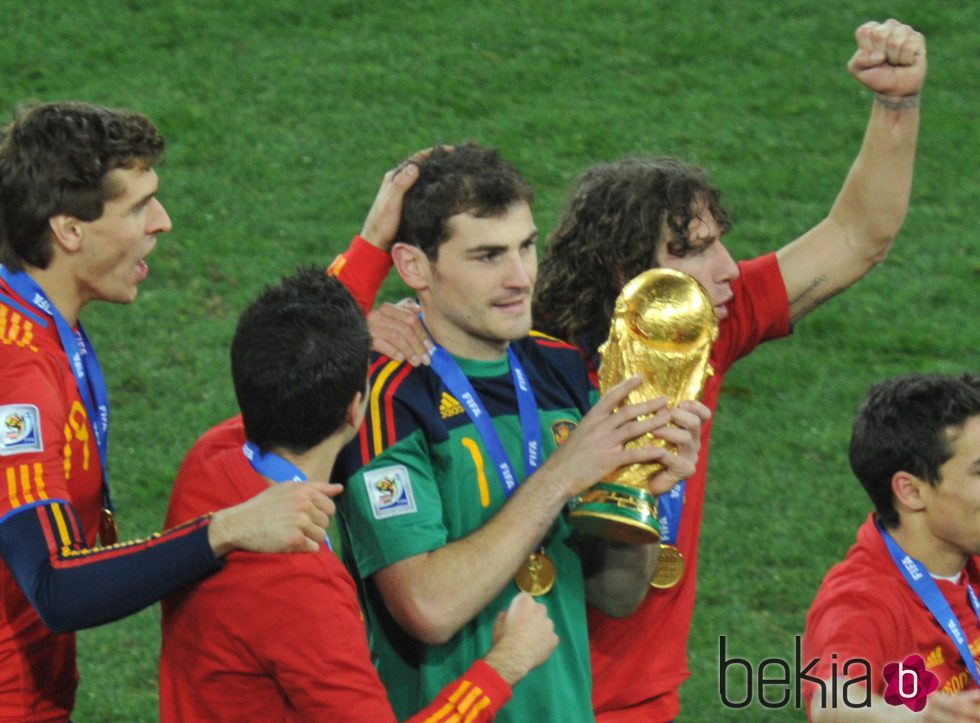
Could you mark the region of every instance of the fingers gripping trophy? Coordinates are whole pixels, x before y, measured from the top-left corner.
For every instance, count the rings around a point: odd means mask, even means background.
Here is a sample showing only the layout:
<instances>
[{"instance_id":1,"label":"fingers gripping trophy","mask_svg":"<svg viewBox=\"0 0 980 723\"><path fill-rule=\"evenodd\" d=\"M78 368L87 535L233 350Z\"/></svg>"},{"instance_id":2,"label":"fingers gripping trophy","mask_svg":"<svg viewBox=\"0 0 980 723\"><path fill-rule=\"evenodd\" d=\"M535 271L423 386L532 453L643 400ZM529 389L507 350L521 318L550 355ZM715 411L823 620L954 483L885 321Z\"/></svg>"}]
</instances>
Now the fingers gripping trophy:
<instances>
[{"instance_id":1,"label":"fingers gripping trophy","mask_svg":"<svg viewBox=\"0 0 980 723\"><path fill-rule=\"evenodd\" d=\"M620 381L639 374L644 380L627 398L626 403L637 403L663 396L675 407L682 399L700 399L707 378L713 373L708 363L711 350L718 333L718 324L712 303L700 283L686 274L670 269L656 268L642 273L626 284L616 301L607 342L600 347L599 383L602 394ZM629 543L657 543L660 538L657 499L648 489L648 480L662 469L662 464L656 462L628 465L617 470L574 500L569 517L579 529L596 536ZM648 433L628 443L629 447L648 445L665 446L666 442Z\"/></svg>"}]
</instances>

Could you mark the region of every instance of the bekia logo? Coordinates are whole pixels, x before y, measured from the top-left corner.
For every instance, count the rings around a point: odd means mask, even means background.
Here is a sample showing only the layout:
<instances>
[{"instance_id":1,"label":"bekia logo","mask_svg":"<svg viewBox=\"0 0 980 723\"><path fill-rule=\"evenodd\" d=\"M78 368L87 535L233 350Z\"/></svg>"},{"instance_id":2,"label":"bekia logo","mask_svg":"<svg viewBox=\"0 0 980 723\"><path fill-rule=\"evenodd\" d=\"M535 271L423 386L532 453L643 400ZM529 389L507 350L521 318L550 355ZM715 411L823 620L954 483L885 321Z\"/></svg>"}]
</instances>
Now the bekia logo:
<instances>
[{"instance_id":1,"label":"bekia logo","mask_svg":"<svg viewBox=\"0 0 980 723\"><path fill-rule=\"evenodd\" d=\"M728 657L726 635L719 638L719 693L722 704L727 708L742 709L757 701L763 708L774 709L793 707L800 709L804 704L804 686L812 686L814 699L819 701L820 707L833 709L846 708L866 708L871 706L871 663L863 658L839 659L837 653L832 653L825 661L822 674L816 676L815 669L821 664L821 657L803 660L801 637L795 635L795 649L792 661L774 657L763 659L755 667L750 660L734 656ZM744 676L744 682L738 680Z\"/></svg>"},{"instance_id":2,"label":"bekia logo","mask_svg":"<svg viewBox=\"0 0 980 723\"><path fill-rule=\"evenodd\" d=\"M925 662L921 656L913 654L908 656L904 661L888 663L884 666L883 674L886 684L884 698L887 703L893 706L904 705L915 713L924 709L927 697L938 689L939 681L938 677L930 671L926 670Z\"/></svg>"},{"instance_id":3,"label":"bekia logo","mask_svg":"<svg viewBox=\"0 0 980 723\"><path fill-rule=\"evenodd\" d=\"M811 686L813 702L823 708L836 710L846 708L871 708L872 668L870 662L862 658L840 659L835 652L824 658L824 665L820 667L821 657L803 660L800 636L795 637L795 654L793 659L767 658L754 665L746 659L728 655L726 636L721 636L719 654L719 690L721 701L726 708L744 709L755 702L766 708L803 707L804 686ZM925 709L928 696L939 688L939 677L927 669L926 662L920 655L911 654L902 661L887 663L881 672L885 682L884 701L893 706L905 706L915 713ZM821 672L815 675L818 665Z\"/></svg>"}]
</instances>

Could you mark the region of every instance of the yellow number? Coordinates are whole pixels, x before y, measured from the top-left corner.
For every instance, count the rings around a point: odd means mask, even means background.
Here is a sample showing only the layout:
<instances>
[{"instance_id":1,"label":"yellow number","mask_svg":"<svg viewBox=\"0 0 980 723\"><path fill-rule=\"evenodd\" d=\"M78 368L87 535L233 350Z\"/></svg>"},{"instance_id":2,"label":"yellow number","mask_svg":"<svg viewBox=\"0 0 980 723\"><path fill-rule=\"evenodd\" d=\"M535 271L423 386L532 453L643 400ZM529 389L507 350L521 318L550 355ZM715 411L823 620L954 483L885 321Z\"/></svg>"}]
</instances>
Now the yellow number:
<instances>
[{"instance_id":1,"label":"yellow number","mask_svg":"<svg viewBox=\"0 0 980 723\"><path fill-rule=\"evenodd\" d=\"M472 438L464 437L461 441L464 447L469 451L475 465L477 474L477 478L480 494L480 500L482 507L487 508L490 504L490 498L488 485L484 467L483 459L478 445Z\"/></svg>"}]
</instances>

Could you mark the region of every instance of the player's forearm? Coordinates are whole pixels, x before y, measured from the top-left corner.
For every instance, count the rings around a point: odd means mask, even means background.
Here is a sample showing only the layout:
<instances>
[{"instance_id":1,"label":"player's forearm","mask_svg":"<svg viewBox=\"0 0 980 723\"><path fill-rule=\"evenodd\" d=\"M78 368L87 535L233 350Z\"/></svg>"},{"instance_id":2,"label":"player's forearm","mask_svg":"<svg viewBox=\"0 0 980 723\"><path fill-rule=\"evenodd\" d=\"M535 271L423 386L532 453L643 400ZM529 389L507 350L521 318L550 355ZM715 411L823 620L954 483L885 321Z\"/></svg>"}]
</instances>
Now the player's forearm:
<instances>
[{"instance_id":1,"label":"player's forearm","mask_svg":"<svg viewBox=\"0 0 980 723\"><path fill-rule=\"evenodd\" d=\"M207 540L207 520L201 519L144 540L122 543L106 548L88 548L72 532L81 528L70 505L52 504L20 512L0 525L0 553L26 596L47 626L56 632L67 632L106 623L136 612L221 566L211 553ZM57 550L48 549L48 539L53 540Z\"/></svg>"},{"instance_id":2,"label":"player's forearm","mask_svg":"<svg viewBox=\"0 0 980 723\"><path fill-rule=\"evenodd\" d=\"M355 236L347 250L336 257L327 270L328 274L337 278L352 294L363 312L367 314L372 308L381 285L391 267L391 258L386 251L380 249L377 244L366 241L362 236Z\"/></svg>"},{"instance_id":3,"label":"player's forearm","mask_svg":"<svg viewBox=\"0 0 980 723\"><path fill-rule=\"evenodd\" d=\"M539 472L526 480L491 520L474 532L441 548L402 561L375 573L375 580L390 610L400 625L416 638L428 644L443 644L489 604L513 579L516 573L542 541L569 498L543 468Z\"/></svg>"},{"instance_id":4,"label":"player's forearm","mask_svg":"<svg viewBox=\"0 0 980 723\"><path fill-rule=\"evenodd\" d=\"M477 661L470 668L465 675L446 686L428 706L408 719L405 723L419 723L432 720L465 720L474 723L483 723L493 720L496 714L511 698L510 685L487 663Z\"/></svg>"},{"instance_id":5,"label":"player's forearm","mask_svg":"<svg viewBox=\"0 0 980 723\"><path fill-rule=\"evenodd\" d=\"M902 101L898 98L894 104L879 99L874 101L862 145L830 213L829 220L845 229L852 244L858 245L856 250L868 258L870 265L883 258L901 227L907 214L912 183L920 116L917 100Z\"/></svg>"}]
</instances>

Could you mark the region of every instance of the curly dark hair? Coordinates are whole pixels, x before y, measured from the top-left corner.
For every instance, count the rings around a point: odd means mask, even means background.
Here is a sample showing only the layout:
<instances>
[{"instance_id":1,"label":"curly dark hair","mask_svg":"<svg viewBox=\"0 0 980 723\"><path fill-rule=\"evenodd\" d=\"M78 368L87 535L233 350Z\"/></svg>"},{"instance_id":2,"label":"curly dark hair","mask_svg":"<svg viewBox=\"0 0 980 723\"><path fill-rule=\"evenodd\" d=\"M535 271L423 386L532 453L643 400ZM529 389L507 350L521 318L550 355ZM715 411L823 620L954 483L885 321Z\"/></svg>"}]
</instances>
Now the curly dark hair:
<instances>
[{"instance_id":1,"label":"curly dark hair","mask_svg":"<svg viewBox=\"0 0 980 723\"><path fill-rule=\"evenodd\" d=\"M681 257L695 250L690 244L688 228L699 204L711 212L724 232L731 230L730 218L721 204L721 195L701 168L668 157L651 159L635 158L592 167L580 177L556 230L551 236L540 266L534 300L535 328L573 343L591 360L606 337L615 301L625 282L657 264L657 251L666 232L665 248L671 255Z\"/></svg>"},{"instance_id":2,"label":"curly dark hair","mask_svg":"<svg viewBox=\"0 0 980 723\"><path fill-rule=\"evenodd\" d=\"M147 170L162 159L165 141L150 120L140 114L126 110L115 110L79 102L60 102L24 106L19 109L10 123L0 130L0 262L16 270L29 266L45 269L53 258L48 221L57 214L68 214L85 221L93 221L102 215L105 203L122 190L105 181L111 170L139 167Z\"/></svg>"},{"instance_id":3,"label":"curly dark hair","mask_svg":"<svg viewBox=\"0 0 980 723\"><path fill-rule=\"evenodd\" d=\"M497 150L469 142L450 147L437 147L424 159L418 162L419 176L405 196L402 215L396 241L419 247L430 260L437 260L439 246L449 238L448 220L453 215L467 213L483 218L501 215L516 203L525 202L530 205L533 201L533 190L515 166L501 157Z\"/></svg>"},{"instance_id":4,"label":"curly dark hair","mask_svg":"<svg viewBox=\"0 0 980 723\"><path fill-rule=\"evenodd\" d=\"M933 374L906 375L888 379L872 387L860 405L854 422L849 449L849 460L852 470L873 502L879 520L887 529L899 526L900 518L895 508L891 480L898 471L904 471L934 486L940 484L940 467L953 456L952 445L970 418L980 415L980 376L968 373L958 377Z\"/></svg>"}]
</instances>

